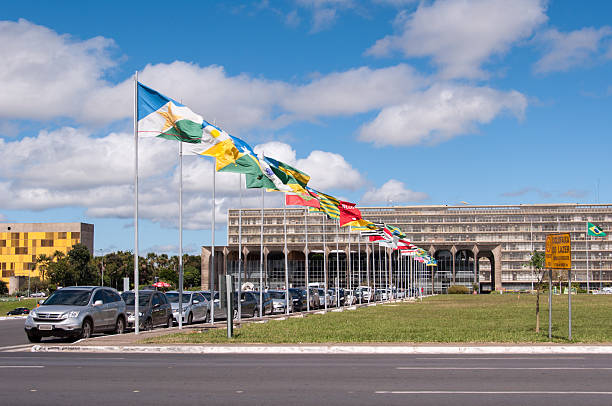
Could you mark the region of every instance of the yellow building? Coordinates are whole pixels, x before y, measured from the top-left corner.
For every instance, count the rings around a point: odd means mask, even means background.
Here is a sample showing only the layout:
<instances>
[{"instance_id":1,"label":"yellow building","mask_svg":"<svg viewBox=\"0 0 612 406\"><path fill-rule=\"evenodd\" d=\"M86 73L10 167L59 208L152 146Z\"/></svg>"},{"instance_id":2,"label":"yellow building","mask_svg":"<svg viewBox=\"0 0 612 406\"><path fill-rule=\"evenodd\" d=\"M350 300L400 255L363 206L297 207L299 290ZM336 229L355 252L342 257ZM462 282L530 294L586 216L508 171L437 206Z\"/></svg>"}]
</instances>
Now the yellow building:
<instances>
[{"instance_id":1,"label":"yellow building","mask_svg":"<svg viewBox=\"0 0 612 406\"><path fill-rule=\"evenodd\" d=\"M36 258L43 253L51 257L57 250L65 254L76 244L80 243L86 246L93 255L94 225L83 223L0 223L0 268L1 274L0 279L8 284L11 277L38 277L39 275L36 265Z\"/></svg>"}]
</instances>

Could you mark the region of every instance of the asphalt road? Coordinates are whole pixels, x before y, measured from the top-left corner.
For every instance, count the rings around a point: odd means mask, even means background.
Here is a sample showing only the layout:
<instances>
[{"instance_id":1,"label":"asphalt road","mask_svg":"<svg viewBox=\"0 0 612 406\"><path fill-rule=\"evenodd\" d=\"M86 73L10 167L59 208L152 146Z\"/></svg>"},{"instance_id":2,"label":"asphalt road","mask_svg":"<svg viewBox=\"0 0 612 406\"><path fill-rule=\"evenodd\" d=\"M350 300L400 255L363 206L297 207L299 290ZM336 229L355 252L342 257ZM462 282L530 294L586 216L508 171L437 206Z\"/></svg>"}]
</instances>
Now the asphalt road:
<instances>
[{"instance_id":1,"label":"asphalt road","mask_svg":"<svg viewBox=\"0 0 612 406\"><path fill-rule=\"evenodd\" d=\"M24 344L28 344L29 342L25 333L24 329L25 319L12 319L8 320L0 320L0 347L12 346Z\"/></svg>"},{"instance_id":2,"label":"asphalt road","mask_svg":"<svg viewBox=\"0 0 612 406\"><path fill-rule=\"evenodd\" d=\"M215 355L59 353L0 353L0 391L3 405L47 405L170 404L177 401L186 401L190 404L231 405L437 405L445 404L478 406L483 405L608 405L612 404L612 355L587 356L583 355L546 356L538 355L477 356L317 355Z\"/></svg>"}]
</instances>

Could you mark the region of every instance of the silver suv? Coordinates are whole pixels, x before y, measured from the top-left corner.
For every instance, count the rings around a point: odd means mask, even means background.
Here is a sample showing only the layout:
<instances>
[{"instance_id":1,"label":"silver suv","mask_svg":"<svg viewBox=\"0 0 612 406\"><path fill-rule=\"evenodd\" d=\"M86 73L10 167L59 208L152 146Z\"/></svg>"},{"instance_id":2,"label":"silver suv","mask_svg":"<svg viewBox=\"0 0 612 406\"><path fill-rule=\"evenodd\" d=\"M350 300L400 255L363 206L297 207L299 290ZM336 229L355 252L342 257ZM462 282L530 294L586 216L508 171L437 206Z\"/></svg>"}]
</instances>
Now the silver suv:
<instances>
[{"instance_id":1,"label":"silver suv","mask_svg":"<svg viewBox=\"0 0 612 406\"><path fill-rule=\"evenodd\" d=\"M125 330L127 317L126 312L126 305L116 290L108 287L86 286L60 288L48 298L41 302L40 306L32 310L25 321L25 331L30 342L37 343L44 337L53 336L57 337L88 338L95 332L114 332L121 335Z\"/></svg>"}]
</instances>

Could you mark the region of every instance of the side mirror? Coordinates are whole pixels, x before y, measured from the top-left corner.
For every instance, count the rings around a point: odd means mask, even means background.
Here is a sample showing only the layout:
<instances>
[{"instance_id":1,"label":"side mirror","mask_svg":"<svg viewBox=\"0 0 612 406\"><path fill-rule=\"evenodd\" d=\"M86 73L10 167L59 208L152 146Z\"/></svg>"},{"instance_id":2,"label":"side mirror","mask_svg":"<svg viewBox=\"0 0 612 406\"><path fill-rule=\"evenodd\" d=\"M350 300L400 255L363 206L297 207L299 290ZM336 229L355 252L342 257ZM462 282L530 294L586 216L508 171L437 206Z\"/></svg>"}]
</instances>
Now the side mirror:
<instances>
[{"instance_id":1,"label":"side mirror","mask_svg":"<svg viewBox=\"0 0 612 406\"><path fill-rule=\"evenodd\" d=\"M95 306L99 306L103 304L103 301L101 300L96 300L93 305Z\"/></svg>"},{"instance_id":2,"label":"side mirror","mask_svg":"<svg viewBox=\"0 0 612 406\"><path fill-rule=\"evenodd\" d=\"M201 302L198 300L193 300L193 304L198 304Z\"/></svg>"},{"instance_id":3,"label":"side mirror","mask_svg":"<svg viewBox=\"0 0 612 406\"><path fill-rule=\"evenodd\" d=\"M38 301L39 304L43 304L45 300L43 299L42 299Z\"/></svg>"},{"instance_id":4,"label":"side mirror","mask_svg":"<svg viewBox=\"0 0 612 406\"><path fill-rule=\"evenodd\" d=\"M159 305L161 304L157 303L153 305L153 308L157 308L161 306Z\"/></svg>"},{"instance_id":5,"label":"side mirror","mask_svg":"<svg viewBox=\"0 0 612 406\"><path fill-rule=\"evenodd\" d=\"M216 303L219 303L219 299L214 299L215 304Z\"/></svg>"},{"instance_id":6,"label":"side mirror","mask_svg":"<svg viewBox=\"0 0 612 406\"><path fill-rule=\"evenodd\" d=\"M241 302L245 302L247 300L245 299L241 299Z\"/></svg>"}]
</instances>

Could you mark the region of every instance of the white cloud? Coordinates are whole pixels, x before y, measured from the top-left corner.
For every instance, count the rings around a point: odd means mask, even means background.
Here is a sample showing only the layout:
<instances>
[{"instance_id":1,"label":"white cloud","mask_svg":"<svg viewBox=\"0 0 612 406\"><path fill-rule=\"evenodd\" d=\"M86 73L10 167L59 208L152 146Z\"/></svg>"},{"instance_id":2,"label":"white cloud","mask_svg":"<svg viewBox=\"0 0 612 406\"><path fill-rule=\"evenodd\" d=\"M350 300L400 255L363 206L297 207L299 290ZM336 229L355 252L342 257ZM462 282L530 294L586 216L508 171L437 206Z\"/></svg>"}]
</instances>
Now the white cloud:
<instances>
[{"instance_id":1,"label":"white cloud","mask_svg":"<svg viewBox=\"0 0 612 406\"><path fill-rule=\"evenodd\" d=\"M112 133L103 137L94 137L84 131L71 128L62 128L52 132L41 131L37 136L9 142L0 138L0 194L3 198L3 208L10 210L41 210L64 207L85 207L87 216L97 218L133 218L134 183L133 137L126 133ZM139 218L150 220L165 227L176 227L178 223L178 196L179 188L178 143L160 139L144 139L139 142ZM187 155L183 159L183 208L185 229L205 229L210 227L212 202L213 159ZM320 166L319 156L323 157L328 170L310 175L326 176L320 187L354 188L344 178L360 179L361 175L339 155L316 150L305 159L296 159L296 153L288 144L272 142L263 145L267 154L306 171L312 166ZM218 172L216 176L216 220L219 225L225 223L228 207L239 207L240 175ZM243 207L261 207L260 190L245 189L243 180ZM265 200L266 207L279 207L282 203L282 195L278 193L266 193Z\"/></svg>"},{"instance_id":2,"label":"white cloud","mask_svg":"<svg viewBox=\"0 0 612 406\"><path fill-rule=\"evenodd\" d=\"M392 67L377 69L362 67L341 72L331 73L315 80L306 85L296 88L282 100L282 106L293 115L307 117L346 115L365 112L385 106L394 104L404 99L407 94L425 85L428 81L413 70L409 65L400 64Z\"/></svg>"},{"instance_id":3,"label":"white cloud","mask_svg":"<svg viewBox=\"0 0 612 406\"><path fill-rule=\"evenodd\" d=\"M296 167L303 171L311 176L309 185L316 189L323 191L337 188L354 190L358 189L364 185L364 180L362 175L348 163L342 155L323 151L316 150L311 152L307 158L297 160Z\"/></svg>"},{"instance_id":4,"label":"white cloud","mask_svg":"<svg viewBox=\"0 0 612 406\"><path fill-rule=\"evenodd\" d=\"M475 123L485 124L491 121L499 114L507 111L522 119L527 103L525 96L516 91L504 92L485 87L475 87L459 86L448 84L439 84L433 86L425 92L412 94L405 103L383 109L374 120L362 126L359 135L360 140L373 142L377 145L402 145L433 144L460 135L476 131Z\"/></svg>"},{"instance_id":5,"label":"white cloud","mask_svg":"<svg viewBox=\"0 0 612 406\"><path fill-rule=\"evenodd\" d=\"M116 61L111 58L109 52L116 46L111 39L97 37L82 41L73 38L68 35L60 35L45 27L21 19L16 22L10 21L0 21L0 54L7 56L0 65L0 81L2 88L0 95L0 117L15 119L46 119L65 116L80 118L83 113L82 107L83 95L87 95L95 89L107 86L103 78L108 70L116 65Z\"/></svg>"},{"instance_id":6,"label":"white cloud","mask_svg":"<svg viewBox=\"0 0 612 406\"><path fill-rule=\"evenodd\" d=\"M421 192L416 192L406 188L403 182L393 179L392 179L383 184L379 189L374 188L367 191L360 201L360 204L386 204L399 205L414 202L420 202L429 198L428 194Z\"/></svg>"},{"instance_id":7,"label":"white cloud","mask_svg":"<svg viewBox=\"0 0 612 406\"><path fill-rule=\"evenodd\" d=\"M311 32L316 33L330 28L335 23L337 16L337 10L342 9L351 8L355 6L354 0L297 0L296 3L301 6L312 10L313 17L312 18L312 25Z\"/></svg>"},{"instance_id":8,"label":"white cloud","mask_svg":"<svg viewBox=\"0 0 612 406\"><path fill-rule=\"evenodd\" d=\"M441 70L442 78L457 78L461 77L472 78L485 76L480 66L489 60L491 56L505 53L512 44L531 35L534 29L547 20L545 13L546 8L544 0L439 0L433 3L422 2L413 14L400 13L396 22L400 32L396 35L390 35L378 40L366 53L377 56L385 56L396 50L401 52L407 57L431 57L433 61Z\"/></svg>"},{"instance_id":9,"label":"white cloud","mask_svg":"<svg viewBox=\"0 0 612 406\"><path fill-rule=\"evenodd\" d=\"M255 146L254 149L257 153L264 151L265 155L293 166L309 175L311 178L308 185L316 189L323 191L333 189L343 189L356 190L364 185L364 176L351 166L342 155L330 152L315 150L310 153L306 158L297 159L296 151L292 149L290 145L280 142L275 141Z\"/></svg>"},{"instance_id":10,"label":"white cloud","mask_svg":"<svg viewBox=\"0 0 612 406\"><path fill-rule=\"evenodd\" d=\"M555 29L548 30L536 36L535 42L541 44L546 50L545 54L541 59L537 61L534 67L535 71L539 73L545 73L557 71L566 71L571 68L588 62L602 51L603 40L612 36L612 28L606 26L598 29L587 27L567 33L562 33Z\"/></svg>"}]
</instances>

